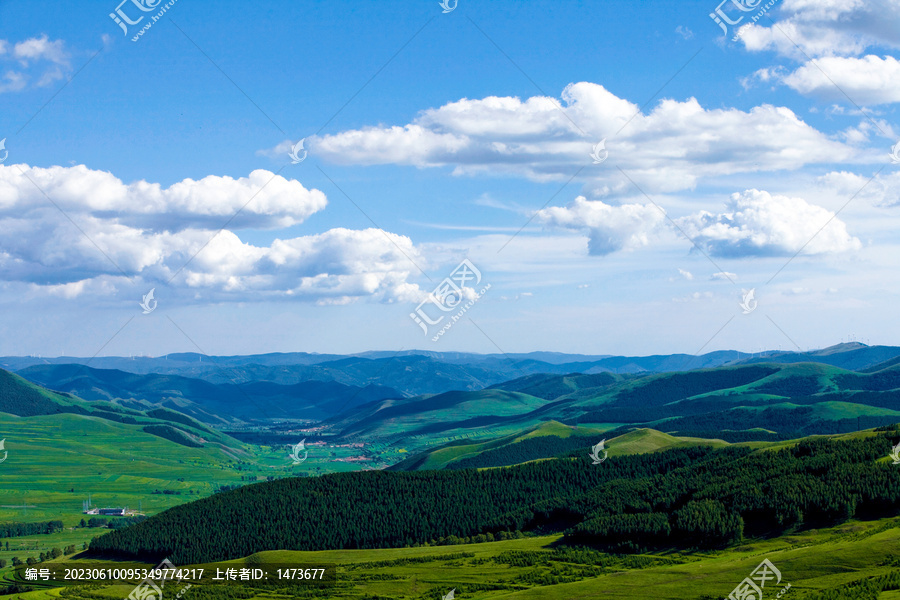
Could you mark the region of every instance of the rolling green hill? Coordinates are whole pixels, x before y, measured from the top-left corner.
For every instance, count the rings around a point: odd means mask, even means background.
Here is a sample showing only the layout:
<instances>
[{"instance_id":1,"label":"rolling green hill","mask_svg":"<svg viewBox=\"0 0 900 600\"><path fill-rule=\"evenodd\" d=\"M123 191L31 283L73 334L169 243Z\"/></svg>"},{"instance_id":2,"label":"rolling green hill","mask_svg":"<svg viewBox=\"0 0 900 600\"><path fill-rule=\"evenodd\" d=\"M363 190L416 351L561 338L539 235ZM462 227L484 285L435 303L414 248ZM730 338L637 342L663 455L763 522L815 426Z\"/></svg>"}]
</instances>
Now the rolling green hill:
<instances>
[{"instance_id":1,"label":"rolling green hill","mask_svg":"<svg viewBox=\"0 0 900 600\"><path fill-rule=\"evenodd\" d=\"M363 436L371 438L380 438L445 435L453 431L467 431L475 428L511 422L519 423L522 418L548 405L548 401L523 393L492 389L476 392L455 391L431 396L424 396L400 400L389 400L370 403L355 410L330 423L343 437L352 438ZM543 420L536 416L530 420L535 424Z\"/></svg>"},{"instance_id":2,"label":"rolling green hill","mask_svg":"<svg viewBox=\"0 0 900 600\"><path fill-rule=\"evenodd\" d=\"M651 428L681 437L699 437L733 442L798 438L808 435L842 433L894 423L900 420L900 370L891 368L871 373L859 373L820 363L756 364L641 376L593 375L530 375L479 391L459 392L369 403L328 422L326 431L349 441L377 441L408 449L413 455L401 468L419 461L416 468L438 468L491 450L496 458L500 446L512 443L518 433L550 421L589 427L619 436L635 428ZM547 457L574 447L563 444L549 445L539 452L517 448L523 458ZM483 464L507 464L507 457Z\"/></svg>"},{"instance_id":3,"label":"rolling green hill","mask_svg":"<svg viewBox=\"0 0 900 600\"><path fill-rule=\"evenodd\" d=\"M22 417L30 417L69 414L99 419L132 426L145 432L174 440L183 445L201 446L205 444L217 446L238 454L247 454L242 445L232 438L222 434L187 416L171 410L161 409L141 411L106 402L87 402L70 394L51 391L34 384L17 375L0 369L0 413Z\"/></svg>"},{"instance_id":4,"label":"rolling green hill","mask_svg":"<svg viewBox=\"0 0 900 600\"><path fill-rule=\"evenodd\" d=\"M452 442L431 450L421 452L392 466L389 470L406 471L448 468L452 469L498 467L524 463L529 461L561 456L583 456L588 454L589 448L607 437L602 429L590 427L573 427L553 421L549 421L522 431L483 442ZM723 447L729 445L722 440L672 436L652 429L636 429L605 441L610 457L645 453L701 445Z\"/></svg>"},{"instance_id":5,"label":"rolling green hill","mask_svg":"<svg viewBox=\"0 0 900 600\"><path fill-rule=\"evenodd\" d=\"M588 427L575 428L553 421L547 421L517 432L481 442L460 441L447 443L435 448L418 453L390 467L390 470L404 471L449 468L461 468L511 465L539 458L545 458L565 453L574 448L591 446L601 439L602 430Z\"/></svg>"}]
</instances>

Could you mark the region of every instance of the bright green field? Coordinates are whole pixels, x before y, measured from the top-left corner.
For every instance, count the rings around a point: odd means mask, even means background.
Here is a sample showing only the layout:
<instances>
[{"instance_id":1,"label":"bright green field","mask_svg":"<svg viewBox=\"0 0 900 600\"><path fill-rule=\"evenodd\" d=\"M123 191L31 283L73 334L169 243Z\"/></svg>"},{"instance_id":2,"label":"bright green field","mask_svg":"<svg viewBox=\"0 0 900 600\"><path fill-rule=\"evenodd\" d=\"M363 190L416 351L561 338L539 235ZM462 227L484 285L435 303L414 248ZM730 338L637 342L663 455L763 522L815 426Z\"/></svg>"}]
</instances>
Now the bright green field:
<instances>
[{"instance_id":1,"label":"bright green field","mask_svg":"<svg viewBox=\"0 0 900 600\"><path fill-rule=\"evenodd\" d=\"M456 599L542 599L565 600L584 598L621 599L684 599L723 598L766 557L782 572L781 586L767 588L765 598L773 598L782 585L791 584L785 597L802 598L817 590L829 589L866 577L886 574L896 569L896 559L900 554L900 518L870 522L850 522L835 528L809 531L772 540L753 542L721 552L651 555L650 565L640 569L623 564L607 567L558 562L534 566L511 566L498 558L503 551L547 552L557 537L538 537L480 544L399 549L304 552L265 552L251 558L280 563L337 563L339 583L328 591L306 597L425 599L438 599L454 588ZM99 597L124 598L131 589L127 586L109 586L101 590L90 590ZM19 597L31 600L57 598L59 590L28 592ZM883 593L879 600L897 599L896 591ZM441 558L457 553L469 553L473 556ZM254 598L291 597L260 594ZM428 562L410 562L403 560L429 558Z\"/></svg>"},{"instance_id":2,"label":"bright green field","mask_svg":"<svg viewBox=\"0 0 900 600\"><path fill-rule=\"evenodd\" d=\"M94 507L126 507L151 515L183 503L211 495L219 486L244 484L272 477L315 475L338 471L359 471L366 465L376 466L376 461L359 462L353 459L363 454L359 448L310 446L307 460L295 467L286 449L245 445L235 441L229 446L214 444L199 448L190 448L141 431L142 427L74 414L20 417L0 412L0 439L5 439L6 460L0 463L0 522L32 522L62 520L67 530L55 534L0 539L0 559L36 557L40 552L75 544L80 550L83 543L109 530L98 528L72 528L93 516L82 514L82 502L90 497ZM153 492L165 490L181 493L166 494Z\"/></svg>"}]
</instances>

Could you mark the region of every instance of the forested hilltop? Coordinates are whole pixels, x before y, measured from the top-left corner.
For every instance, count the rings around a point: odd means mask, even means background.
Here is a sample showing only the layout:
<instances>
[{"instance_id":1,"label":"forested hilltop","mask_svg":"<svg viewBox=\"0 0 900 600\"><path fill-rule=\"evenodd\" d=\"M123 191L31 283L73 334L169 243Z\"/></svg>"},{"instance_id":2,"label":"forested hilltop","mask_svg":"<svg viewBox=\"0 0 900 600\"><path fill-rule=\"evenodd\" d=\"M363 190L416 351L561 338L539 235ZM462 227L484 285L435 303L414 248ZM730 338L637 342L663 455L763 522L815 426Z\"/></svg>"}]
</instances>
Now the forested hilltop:
<instances>
[{"instance_id":1,"label":"forested hilltop","mask_svg":"<svg viewBox=\"0 0 900 600\"><path fill-rule=\"evenodd\" d=\"M305 550L392 547L429 543L457 543L461 538L500 539L521 532L566 531L566 541L619 551L725 546L746 537L773 536L790 529L838 523L853 517L866 519L896 514L900 506L900 469L886 460L900 433L891 431L844 440L808 439L783 449L754 451L741 446L715 450L709 447L682 448L652 454L612 457L596 466L586 458L550 460L498 469L406 472L366 472L329 475L313 479L297 478L253 485L168 510L138 525L99 537L90 544L90 552L152 558L168 555L177 565L231 559L273 549Z\"/></svg>"}]
</instances>

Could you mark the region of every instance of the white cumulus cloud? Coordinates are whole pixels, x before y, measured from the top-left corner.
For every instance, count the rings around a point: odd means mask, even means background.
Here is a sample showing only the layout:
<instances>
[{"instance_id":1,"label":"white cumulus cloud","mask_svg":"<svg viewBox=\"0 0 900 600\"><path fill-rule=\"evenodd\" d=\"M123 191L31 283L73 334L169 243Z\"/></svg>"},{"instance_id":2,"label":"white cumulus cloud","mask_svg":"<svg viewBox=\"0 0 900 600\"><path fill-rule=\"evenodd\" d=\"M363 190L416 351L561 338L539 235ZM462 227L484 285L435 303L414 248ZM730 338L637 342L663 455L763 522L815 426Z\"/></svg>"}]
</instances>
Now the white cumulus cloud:
<instances>
[{"instance_id":1,"label":"white cumulus cloud","mask_svg":"<svg viewBox=\"0 0 900 600\"><path fill-rule=\"evenodd\" d=\"M806 56L851 56L860 54L868 47L877 46L900 49L900 0L783 0L778 11L779 18L773 26L748 25L741 28L741 38L749 51L773 50L798 60L805 60Z\"/></svg>"},{"instance_id":2,"label":"white cumulus cloud","mask_svg":"<svg viewBox=\"0 0 900 600\"><path fill-rule=\"evenodd\" d=\"M589 239L588 251L593 255L606 255L619 250L630 250L646 246L660 229L666 217L659 209L652 205L630 204L619 206L612 206L600 201L590 201L581 195L566 207L551 207L538 211L536 218L545 225L586 232Z\"/></svg>"},{"instance_id":3,"label":"white cumulus cloud","mask_svg":"<svg viewBox=\"0 0 900 600\"><path fill-rule=\"evenodd\" d=\"M824 57L817 60L818 66L807 63L783 78L784 83L799 93L827 100L843 101L847 95L860 105L875 105L900 102L900 61L891 56L878 57L872 54L862 58L844 57Z\"/></svg>"},{"instance_id":4,"label":"white cumulus cloud","mask_svg":"<svg viewBox=\"0 0 900 600\"><path fill-rule=\"evenodd\" d=\"M407 280L424 258L409 238L374 228L358 230L338 228L305 237L277 238L268 244L255 244L242 240L234 229L279 229L299 223L328 204L324 194L266 171L255 171L247 177L208 176L198 180L186 179L167 187L141 180L127 185L108 172L92 170L83 166L39 168L13 164L0 169L0 281L27 283L31 292L69 298L87 294L107 294L128 281L170 285L188 294L214 300L247 301L292 298L344 305L362 297L386 302L415 300L423 292Z\"/></svg>"},{"instance_id":5,"label":"white cumulus cloud","mask_svg":"<svg viewBox=\"0 0 900 600\"><path fill-rule=\"evenodd\" d=\"M264 170L253 171L248 177L208 176L198 180L186 179L166 187L142 180L126 184L109 172L90 169L84 166L39 168L26 165L0 165L0 217L20 217L29 212L50 205L48 198L66 212L84 213L99 217L115 215L116 222L160 231L174 231L193 227L208 228L222 227L230 217L235 216L229 223L229 228L280 228L297 224L326 207L327 201L324 193Z\"/></svg>"},{"instance_id":6,"label":"white cumulus cloud","mask_svg":"<svg viewBox=\"0 0 900 600\"><path fill-rule=\"evenodd\" d=\"M422 112L411 124L369 127L308 139L310 152L331 163L371 165L396 164L424 167L451 166L456 174L516 174L538 181L568 180L578 168L585 167L579 176L590 180L597 189L622 189L623 181L615 164L653 192L692 189L701 178L728 174L797 169L810 164L855 160L856 149L834 140L804 122L791 109L770 105L758 106L747 111L735 109L706 109L694 97L683 101L663 99L649 112L641 112L638 106L595 83L583 82L567 85L559 100L549 97L464 99ZM610 158L602 165L591 165L590 153L594 144L605 138Z\"/></svg>"},{"instance_id":7,"label":"white cumulus cloud","mask_svg":"<svg viewBox=\"0 0 900 600\"><path fill-rule=\"evenodd\" d=\"M809 203L803 199L771 194L765 191L752 189L732 195L727 205L727 213L713 214L705 211L675 220L688 236L712 255L725 257L758 256L790 256L799 251L810 255L851 251L861 249L862 243L848 233L846 224L826 209Z\"/></svg>"}]
</instances>

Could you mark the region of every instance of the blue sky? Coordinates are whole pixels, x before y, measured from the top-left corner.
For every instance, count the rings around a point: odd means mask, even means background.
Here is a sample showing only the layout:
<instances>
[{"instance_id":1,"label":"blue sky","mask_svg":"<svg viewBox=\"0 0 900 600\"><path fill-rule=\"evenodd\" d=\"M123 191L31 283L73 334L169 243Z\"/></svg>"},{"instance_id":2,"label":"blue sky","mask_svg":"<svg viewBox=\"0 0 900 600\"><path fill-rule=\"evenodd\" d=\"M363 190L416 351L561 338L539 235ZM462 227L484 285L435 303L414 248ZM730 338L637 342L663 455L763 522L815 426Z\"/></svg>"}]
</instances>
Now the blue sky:
<instances>
[{"instance_id":1,"label":"blue sky","mask_svg":"<svg viewBox=\"0 0 900 600\"><path fill-rule=\"evenodd\" d=\"M900 1L779 0L762 16L766 2L475 2L462 0L447 14L436 0L410 2L206 3L178 0L134 42L132 38L166 2L129 0L118 7L133 21L126 35L110 17L117 2L43 3L0 2L0 134L8 154L0 168L0 354L128 355L191 351L222 354L280 351L356 352L375 348L522 352L534 350L626 354L821 347L849 339L896 345L900 328L896 322L900 169L889 156L900 135L896 106L900 99ZM467 257L483 276L454 310L441 311L428 296ZM424 333L409 316L425 300L425 315L445 318ZM736 23L726 37L709 15L717 9ZM302 137L308 156L294 165L287 153ZM436 341L431 338L467 303L466 314ZM153 288L155 310L144 315L139 302ZM590 153L602 138L607 154L595 165Z\"/></svg>"}]
</instances>

